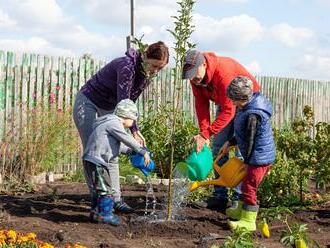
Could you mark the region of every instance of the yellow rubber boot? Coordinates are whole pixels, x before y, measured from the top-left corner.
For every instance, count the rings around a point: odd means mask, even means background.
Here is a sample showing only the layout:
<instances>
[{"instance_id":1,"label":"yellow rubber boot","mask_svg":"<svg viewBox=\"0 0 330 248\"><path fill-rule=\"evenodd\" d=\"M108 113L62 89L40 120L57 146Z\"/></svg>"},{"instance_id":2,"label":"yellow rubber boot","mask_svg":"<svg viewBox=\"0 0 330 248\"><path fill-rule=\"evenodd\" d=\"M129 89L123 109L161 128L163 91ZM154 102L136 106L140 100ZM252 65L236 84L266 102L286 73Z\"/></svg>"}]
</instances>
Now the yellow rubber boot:
<instances>
[{"instance_id":1,"label":"yellow rubber boot","mask_svg":"<svg viewBox=\"0 0 330 248\"><path fill-rule=\"evenodd\" d=\"M231 207L226 209L226 215L230 218L235 220L239 220L241 217L241 213L243 205L243 202L242 201L238 201L238 203L236 207Z\"/></svg>"},{"instance_id":2,"label":"yellow rubber boot","mask_svg":"<svg viewBox=\"0 0 330 248\"><path fill-rule=\"evenodd\" d=\"M255 231L256 229L256 225L257 211L250 211L243 209L242 209L241 213L241 217L239 221L228 221L228 224L231 229L234 230L238 228L245 228L249 231Z\"/></svg>"}]
</instances>

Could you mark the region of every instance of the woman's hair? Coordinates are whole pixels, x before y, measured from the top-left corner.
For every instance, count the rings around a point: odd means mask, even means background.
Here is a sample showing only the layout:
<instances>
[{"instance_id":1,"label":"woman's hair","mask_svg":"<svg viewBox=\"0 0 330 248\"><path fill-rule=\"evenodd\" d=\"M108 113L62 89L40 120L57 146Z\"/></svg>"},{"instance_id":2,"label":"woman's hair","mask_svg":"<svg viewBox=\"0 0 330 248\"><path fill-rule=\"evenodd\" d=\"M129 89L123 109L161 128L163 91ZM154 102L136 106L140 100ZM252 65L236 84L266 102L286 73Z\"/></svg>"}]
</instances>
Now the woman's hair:
<instances>
[{"instance_id":1,"label":"woman's hair","mask_svg":"<svg viewBox=\"0 0 330 248\"><path fill-rule=\"evenodd\" d=\"M157 42L152 44L148 46L145 52L145 54L148 59L152 59L161 60L167 63L168 63L169 59L169 53L168 48L165 44L164 42L160 41Z\"/></svg>"}]
</instances>

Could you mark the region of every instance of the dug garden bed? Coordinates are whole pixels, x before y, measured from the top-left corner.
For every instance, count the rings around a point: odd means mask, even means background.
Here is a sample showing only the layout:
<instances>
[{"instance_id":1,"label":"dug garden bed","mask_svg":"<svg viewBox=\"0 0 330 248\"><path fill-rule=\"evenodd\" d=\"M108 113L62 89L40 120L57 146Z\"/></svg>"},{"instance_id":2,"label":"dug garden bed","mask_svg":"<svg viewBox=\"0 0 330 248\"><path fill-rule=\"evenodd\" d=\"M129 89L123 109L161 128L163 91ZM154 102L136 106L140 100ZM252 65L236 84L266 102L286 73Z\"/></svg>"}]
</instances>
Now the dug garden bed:
<instances>
[{"instance_id":1,"label":"dug garden bed","mask_svg":"<svg viewBox=\"0 0 330 248\"><path fill-rule=\"evenodd\" d=\"M181 247L210 247L215 244L220 246L231 233L226 224L227 220L226 216L218 212L205 209L199 209L189 204L181 210L183 218L176 221L153 221L144 219L145 209L145 197L146 191L144 185L123 186L122 190L125 201L137 210L132 214L120 215L121 225L117 227L89 222L89 207L90 201L87 188L83 183L55 183L41 186L33 193L17 194L4 194L0 196L1 211L0 216L0 229L13 229L22 233L32 232L36 233L39 239L52 243L57 247L63 247L67 243L79 243L88 247L137 247ZM326 202L308 209L295 211L289 218L297 222L306 223L308 227L308 233L310 237L318 242L323 247L330 247L330 203ZM267 239L263 238L259 232L253 233L256 243L265 247L285 247L279 242L282 232L286 227L281 221L273 221L270 225L271 238ZM164 186L153 186L158 203L162 203L166 194ZM157 205L157 212L161 214L165 210L161 205Z\"/></svg>"}]
</instances>

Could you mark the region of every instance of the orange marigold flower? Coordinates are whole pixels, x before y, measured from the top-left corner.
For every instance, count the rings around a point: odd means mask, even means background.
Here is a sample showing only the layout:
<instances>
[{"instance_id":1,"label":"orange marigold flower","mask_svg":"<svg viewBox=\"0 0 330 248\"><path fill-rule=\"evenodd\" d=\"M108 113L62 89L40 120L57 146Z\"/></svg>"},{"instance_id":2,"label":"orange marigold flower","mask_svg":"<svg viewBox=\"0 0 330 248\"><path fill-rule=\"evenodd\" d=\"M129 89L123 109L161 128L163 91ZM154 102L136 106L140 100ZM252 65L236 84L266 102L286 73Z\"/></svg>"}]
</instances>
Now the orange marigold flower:
<instances>
[{"instance_id":1,"label":"orange marigold flower","mask_svg":"<svg viewBox=\"0 0 330 248\"><path fill-rule=\"evenodd\" d=\"M48 243L44 243L40 245L39 248L54 248L54 246Z\"/></svg>"},{"instance_id":2,"label":"orange marigold flower","mask_svg":"<svg viewBox=\"0 0 330 248\"><path fill-rule=\"evenodd\" d=\"M3 238L5 239L1 238L0 239L0 245L2 245L6 244L6 241L5 240L7 239Z\"/></svg>"}]
</instances>

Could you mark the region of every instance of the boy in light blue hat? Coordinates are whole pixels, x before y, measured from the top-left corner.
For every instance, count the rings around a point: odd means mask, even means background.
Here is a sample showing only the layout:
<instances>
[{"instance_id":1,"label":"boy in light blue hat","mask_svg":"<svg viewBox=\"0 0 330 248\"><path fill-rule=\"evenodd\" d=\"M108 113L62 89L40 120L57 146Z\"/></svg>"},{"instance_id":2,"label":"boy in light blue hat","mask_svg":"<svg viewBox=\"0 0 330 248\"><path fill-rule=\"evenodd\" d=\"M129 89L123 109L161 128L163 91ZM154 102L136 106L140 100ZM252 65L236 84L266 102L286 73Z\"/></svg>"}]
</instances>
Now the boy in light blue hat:
<instances>
[{"instance_id":1,"label":"boy in light blue hat","mask_svg":"<svg viewBox=\"0 0 330 248\"><path fill-rule=\"evenodd\" d=\"M134 211L129 205L122 201L121 196L119 176L119 164L118 162L120 154L129 154L134 152L144 156L145 166L148 166L150 159L149 154L144 147L139 144L134 138L125 131L125 128L130 128L138 117L138 111L134 102L129 99L124 99L117 104L113 114L109 114L96 119L93 127L93 131L89 138L88 142L84 151L83 158L84 162L88 164L86 172L93 181L93 192L90 218L94 221L115 225L119 225L119 218L113 212L114 210L126 213Z\"/></svg>"}]
</instances>

